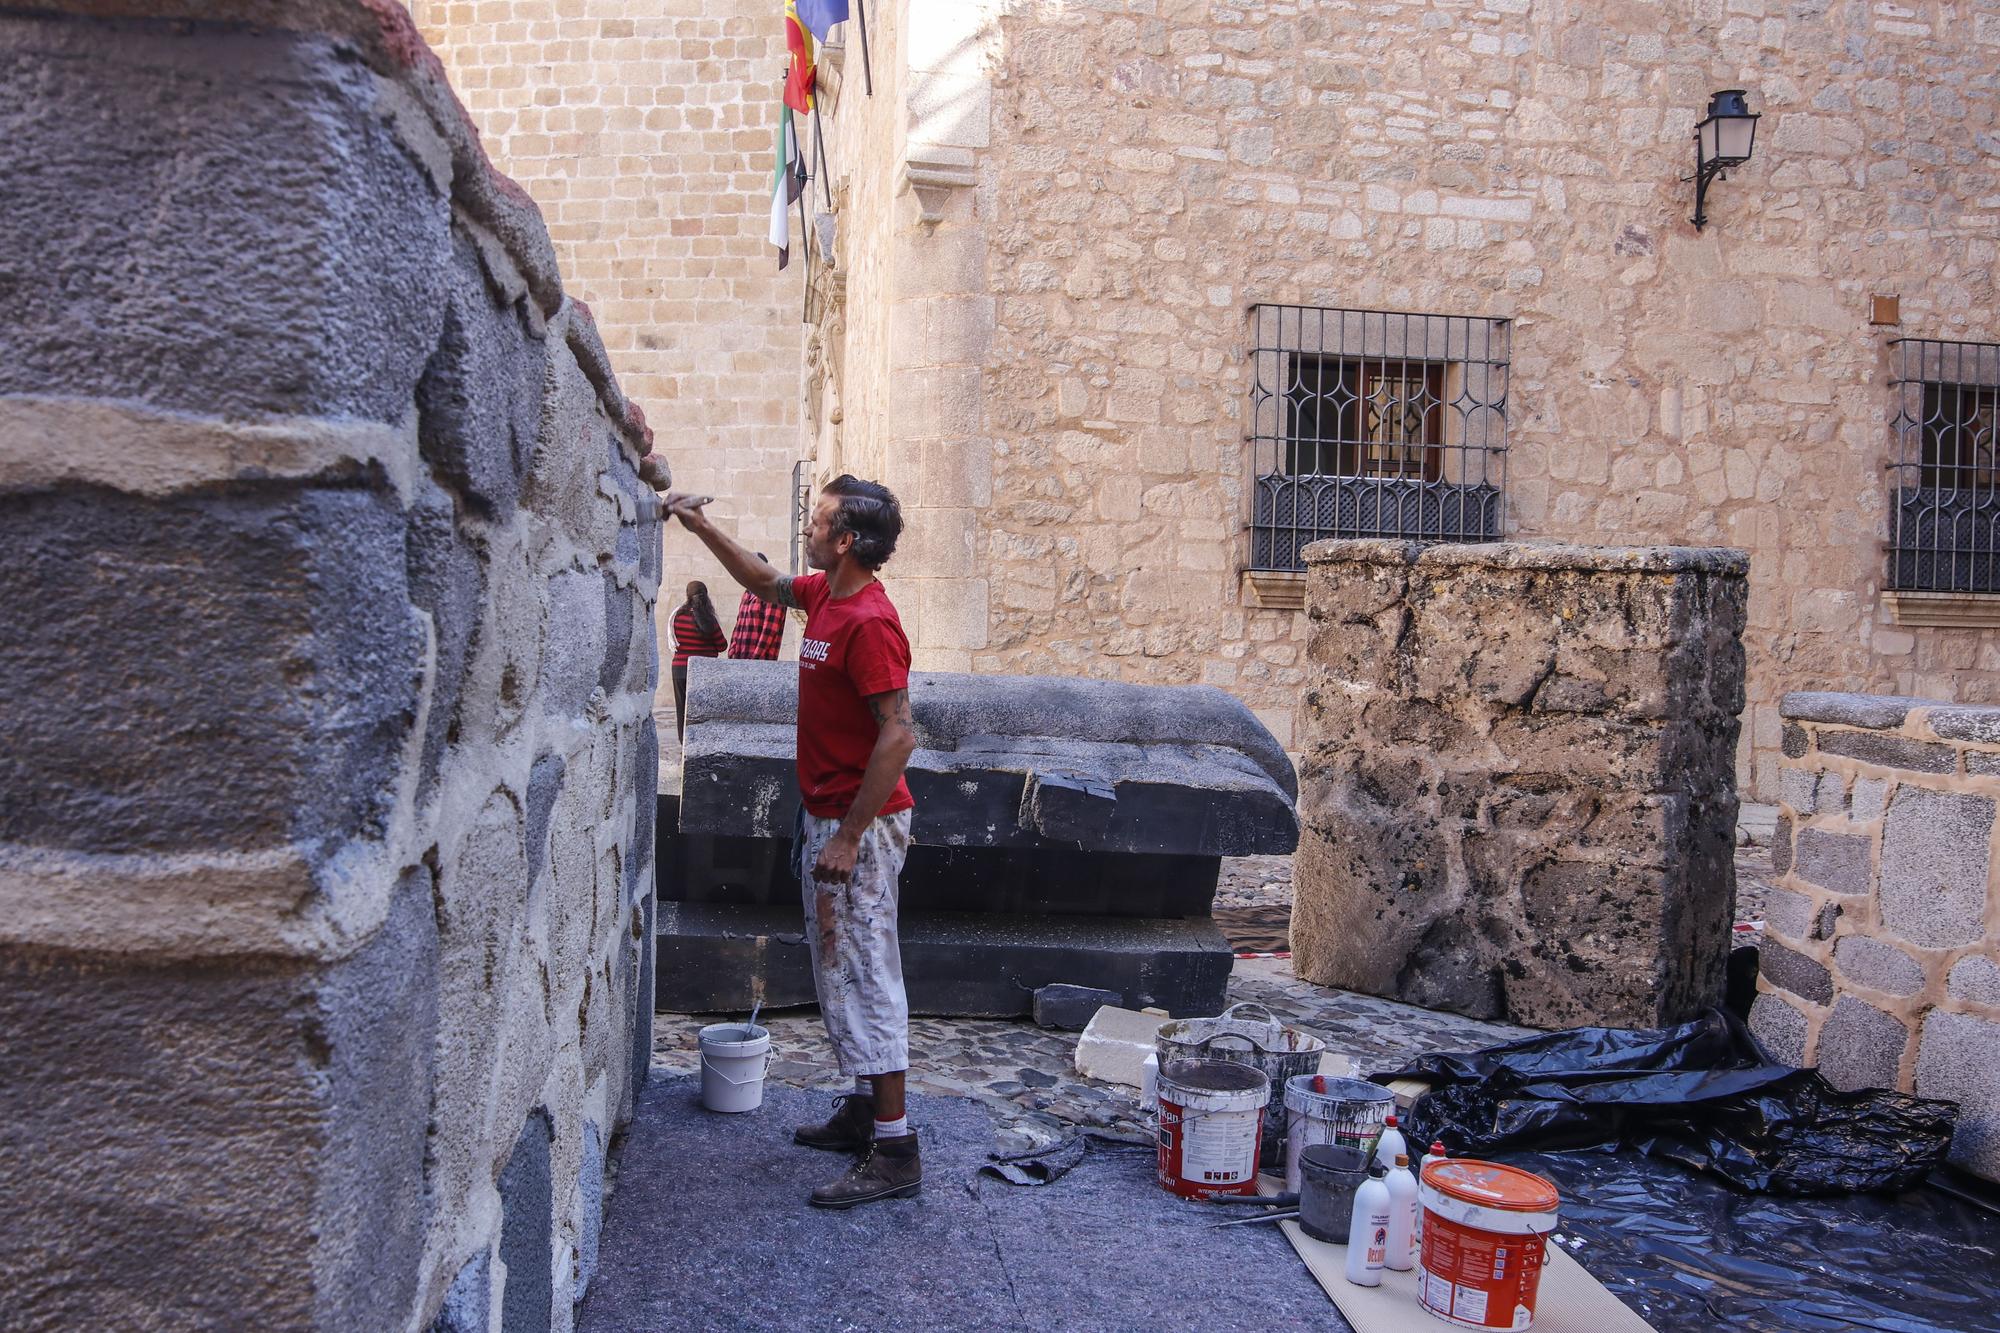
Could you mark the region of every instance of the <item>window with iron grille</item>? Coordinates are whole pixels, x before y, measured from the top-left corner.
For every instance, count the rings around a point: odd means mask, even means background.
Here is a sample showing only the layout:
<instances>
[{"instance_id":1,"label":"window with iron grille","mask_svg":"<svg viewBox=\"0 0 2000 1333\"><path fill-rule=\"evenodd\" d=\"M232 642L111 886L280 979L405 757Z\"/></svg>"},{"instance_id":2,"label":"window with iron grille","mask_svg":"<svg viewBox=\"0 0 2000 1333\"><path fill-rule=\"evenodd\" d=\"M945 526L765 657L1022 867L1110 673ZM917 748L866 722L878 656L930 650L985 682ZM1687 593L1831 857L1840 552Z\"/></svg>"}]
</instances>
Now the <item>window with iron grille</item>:
<instances>
[{"instance_id":1,"label":"window with iron grille","mask_svg":"<svg viewBox=\"0 0 2000 1333\"><path fill-rule=\"evenodd\" d=\"M794 575L804 574L804 542L806 530L810 522L813 504L811 460L800 460L794 463L791 480L791 537L789 557L789 572Z\"/></svg>"},{"instance_id":2,"label":"window with iron grille","mask_svg":"<svg viewBox=\"0 0 2000 1333\"><path fill-rule=\"evenodd\" d=\"M1252 569L1296 571L1303 546L1326 537L1376 537L1455 542L1497 540L1502 534L1509 321L1489 318L1273 305L1253 306L1252 501Z\"/></svg>"},{"instance_id":3,"label":"window with iron grille","mask_svg":"<svg viewBox=\"0 0 2000 1333\"><path fill-rule=\"evenodd\" d=\"M1893 481L1889 588L1900 591L2000 593L2000 457L1996 457L1996 429L2000 429L2000 344L1902 338L1892 343L1897 401L1895 459L1890 468Z\"/></svg>"}]
</instances>

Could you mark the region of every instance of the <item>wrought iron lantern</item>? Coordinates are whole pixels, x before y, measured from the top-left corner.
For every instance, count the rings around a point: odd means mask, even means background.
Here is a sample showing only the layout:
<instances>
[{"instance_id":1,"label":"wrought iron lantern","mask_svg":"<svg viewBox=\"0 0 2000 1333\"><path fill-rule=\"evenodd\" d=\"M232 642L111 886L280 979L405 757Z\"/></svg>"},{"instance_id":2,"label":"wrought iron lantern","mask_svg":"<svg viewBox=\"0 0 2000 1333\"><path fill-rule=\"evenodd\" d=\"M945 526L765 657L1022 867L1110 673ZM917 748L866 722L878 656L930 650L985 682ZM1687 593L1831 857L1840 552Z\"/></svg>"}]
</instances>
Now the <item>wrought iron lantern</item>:
<instances>
[{"instance_id":1,"label":"wrought iron lantern","mask_svg":"<svg viewBox=\"0 0 2000 1333\"><path fill-rule=\"evenodd\" d=\"M1719 175L1725 178L1729 169L1746 163L1752 155L1758 114L1750 112L1745 101L1745 89L1720 90L1712 95L1707 116L1696 126L1694 135L1697 157L1697 172L1689 179L1697 184L1695 212L1692 221L1698 231L1706 221L1705 196L1711 181Z\"/></svg>"}]
</instances>

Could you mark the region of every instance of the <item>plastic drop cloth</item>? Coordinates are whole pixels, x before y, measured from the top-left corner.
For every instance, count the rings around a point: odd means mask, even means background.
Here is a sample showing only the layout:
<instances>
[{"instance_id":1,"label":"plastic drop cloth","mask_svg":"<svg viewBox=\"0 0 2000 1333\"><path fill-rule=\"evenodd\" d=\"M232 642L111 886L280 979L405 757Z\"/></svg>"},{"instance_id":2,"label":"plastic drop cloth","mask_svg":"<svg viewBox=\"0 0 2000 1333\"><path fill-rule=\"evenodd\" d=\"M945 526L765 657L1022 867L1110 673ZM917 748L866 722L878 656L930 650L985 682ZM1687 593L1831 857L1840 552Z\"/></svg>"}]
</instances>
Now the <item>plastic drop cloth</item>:
<instances>
[{"instance_id":1,"label":"plastic drop cloth","mask_svg":"<svg viewBox=\"0 0 2000 1333\"><path fill-rule=\"evenodd\" d=\"M1442 1140L1451 1154L1487 1156L1515 1151L1623 1145L1712 1174L1745 1191L1800 1195L1910 1189L1946 1159L1956 1114L1955 1104L1878 1090L1841 1092L1812 1071L1771 1062L1739 1019L1718 1009L1700 1019L1663 1030L1584 1028L1535 1036L1473 1053L1428 1055L1374 1080L1415 1079L1432 1085L1411 1107L1407 1132L1414 1143Z\"/></svg>"}]
</instances>

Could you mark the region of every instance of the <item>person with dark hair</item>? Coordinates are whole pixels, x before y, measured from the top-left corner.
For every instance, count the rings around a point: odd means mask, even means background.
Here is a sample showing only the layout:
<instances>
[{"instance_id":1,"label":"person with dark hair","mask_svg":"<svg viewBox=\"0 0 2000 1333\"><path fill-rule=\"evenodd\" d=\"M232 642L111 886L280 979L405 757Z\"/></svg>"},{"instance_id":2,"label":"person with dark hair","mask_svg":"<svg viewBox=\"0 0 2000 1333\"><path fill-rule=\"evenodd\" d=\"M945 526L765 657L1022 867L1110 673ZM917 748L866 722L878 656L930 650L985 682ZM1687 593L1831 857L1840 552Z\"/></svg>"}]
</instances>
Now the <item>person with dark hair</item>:
<instances>
[{"instance_id":1,"label":"person with dark hair","mask_svg":"<svg viewBox=\"0 0 2000 1333\"><path fill-rule=\"evenodd\" d=\"M768 602L808 614L801 650L796 754L801 800L795 842L808 941L823 1020L843 1074L855 1079L852 1092L838 1098L830 1120L794 1131L799 1145L857 1153L851 1169L810 1195L816 1206L839 1208L919 1193L922 1176L918 1142L907 1121L908 1013L898 938L899 877L910 840L912 799L903 773L917 742L907 691L911 652L898 615L875 572L892 556L903 525L898 501L884 486L843 475L822 488L805 535L805 555L814 573L797 577L781 574L719 531L703 513L704 498L670 492L665 509L696 534L743 587Z\"/></svg>"},{"instance_id":2,"label":"person with dark hair","mask_svg":"<svg viewBox=\"0 0 2000 1333\"><path fill-rule=\"evenodd\" d=\"M684 738L687 679L687 662L692 657L718 657L729 644L723 635L705 584L699 581L690 581L686 587L686 599L671 617L671 629L674 646L671 674L676 703L677 735Z\"/></svg>"},{"instance_id":3,"label":"person with dark hair","mask_svg":"<svg viewBox=\"0 0 2000 1333\"><path fill-rule=\"evenodd\" d=\"M728 654L731 659L776 660L779 656L785 625L785 609L746 590L742 594L731 635ZM761 552L755 556L759 562L769 565L768 557Z\"/></svg>"}]
</instances>

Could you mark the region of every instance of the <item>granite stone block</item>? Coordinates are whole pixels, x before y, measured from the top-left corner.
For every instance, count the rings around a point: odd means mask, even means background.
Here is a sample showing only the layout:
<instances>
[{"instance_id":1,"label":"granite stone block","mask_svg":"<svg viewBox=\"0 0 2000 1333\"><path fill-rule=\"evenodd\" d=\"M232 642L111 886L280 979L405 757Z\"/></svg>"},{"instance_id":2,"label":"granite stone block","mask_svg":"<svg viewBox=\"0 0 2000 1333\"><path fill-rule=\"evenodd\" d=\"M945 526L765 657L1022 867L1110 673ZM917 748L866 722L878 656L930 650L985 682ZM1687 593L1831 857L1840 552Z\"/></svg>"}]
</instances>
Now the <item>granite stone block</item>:
<instances>
[{"instance_id":1,"label":"granite stone block","mask_svg":"<svg viewBox=\"0 0 2000 1333\"><path fill-rule=\"evenodd\" d=\"M2000 1049L2000 1021L1934 1009L1924 1020L1916 1064L1915 1091L1921 1096L1949 1099L1959 1104L1959 1118L1950 1153L1951 1162L1988 1180L2000 1183L2000 1060L1994 1057Z\"/></svg>"},{"instance_id":2,"label":"granite stone block","mask_svg":"<svg viewBox=\"0 0 2000 1333\"><path fill-rule=\"evenodd\" d=\"M537 434L547 356L542 338L531 333L520 304L492 292L472 242L462 230L452 235L440 331L416 390L422 456L468 508L488 520L503 523L512 517Z\"/></svg>"},{"instance_id":3,"label":"granite stone block","mask_svg":"<svg viewBox=\"0 0 2000 1333\"><path fill-rule=\"evenodd\" d=\"M1825 1005L1832 1002L1833 994L1832 978L1827 968L1816 960L1773 941L1767 941L1761 949L1760 970L1765 980L1815 1004Z\"/></svg>"},{"instance_id":4,"label":"granite stone block","mask_svg":"<svg viewBox=\"0 0 2000 1333\"><path fill-rule=\"evenodd\" d=\"M1835 960L1843 985L1856 985L1899 996L1915 995L1924 985L1924 970L1913 958L1890 943L1863 935L1849 935L1840 938L1835 944Z\"/></svg>"},{"instance_id":5,"label":"granite stone block","mask_svg":"<svg viewBox=\"0 0 2000 1333\"><path fill-rule=\"evenodd\" d=\"M430 1326L428 1333L489 1333L492 1277L491 1251L482 1249L462 1265L447 1291L443 1304Z\"/></svg>"},{"instance_id":6,"label":"granite stone block","mask_svg":"<svg viewBox=\"0 0 2000 1333\"><path fill-rule=\"evenodd\" d=\"M546 1333L551 1324L554 1296L553 1252L553 1190L551 1170L552 1121L547 1110L538 1107L528 1115L498 1181L503 1216L499 1254L506 1271L500 1322L501 1333Z\"/></svg>"},{"instance_id":7,"label":"granite stone block","mask_svg":"<svg viewBox=\"0 0 2000 1333\"><path fill-rule=\"evenodd\" d=\"M1820 753L1851 758L1882 767L1922 773L1946 773L1954 771L1957 765L1957 752L1950 746L1873 732L1823 728L1817 736Z\"/></svg>"},{"instance_id":8,"label":"granite stone block","mask_svg":"<svg viewBox=\"0 0 2000 1333\"><path fill-rule=\"evenodd\" d=\"M1888 785L1887 780L1860 777L1855 779L1851 792L1848 816L1855 823L1866 823L1880 818L1885 808Z\"/></svg>"},{"instance_id":9,"label":"granite stone block","mask_svg":"<svg viewBox=\"0 0 2000 1333\"><path fill-rule=\"evenodd\" d=\"M1869 891L1873 872L1871 842L1867 836L1835 833L1816 828L1805 828L1797 834L1792 872L1824 890L1847 895L1864 894Z\"/></svg>"},{"instance_id":10,"label":"granite stone block","mask_svg":"<svg viewBox=\"0 0 2000 1333\"><path fill-rule=\"evenodd\" d=\"M1808 1031L1807 1016L1780 995L1766 992L1758 995L1751 1008L1749 1025L1753 1033L1775 1060L1795 1066L1802 1066L1804 1062L1804 1049Z\"/></svg>"},{"instance_id":11,"label":"granite stone block","mask_svg":"<svg viewBox=\"0 0 2000 1333\"><path fill-rule=\"evenodd\" d=\"M1780 704L1781 717L1797 721L1876 729L1894 729L1902 726L1911 709L1924 706L1927 701L1917 698L1841 692L1799 691L1786 694Z\"/></svg>"},{"instance_id":12,"label":"granite stone block","mask_svg":"<svg viewBox=\"0 0 2000 1333\"><path fill-rule=\"evenodd\" d=\"M1948 993L1952 998L2000 1007L2000 963L1989 955L1973 954L1960 959L1951 969L1947 978Z\"/></svg>"},{"instance_id":13,"label":"granite stone block","mask_svg":"<svg viewBox=\"0 0 2000 1333\"><path fill-rule=\"evenodd\" d=\"M1901 1060L1911 1035L1901 1020L1850 995L1842 995L1821 1027L1816 1050L1817 1067L1830 1084L1845 1091L1867 1088L1896 1088Z\"/></svg>"},{"instance_id":14,"label":"granite stone block","mask_svg":"<svg viewBox=\"0 0 2000 1333\"><path fill-rule=\"evenodd\" d=\"M1785 889L1773 888L1768 890L1765 899L1765 920L1767 934L1796 941L1807 939L1815 913L1816 905L1811 898Z\"/></svg>"},{"instance_id":15,"label":"granite stone block","mask_svg":"<svg viewBox=\"0 0 2000 1333\"><path fill-rule=\"evenodd\" d=\"M1915 944L1941 948L1976 943L1987 934L1986 914L1990 840L1996 807L1992 798L1970 794L1935 792L1911 786L1900 786L1885 818L1881 859L1880 910L1884 928Z\"/></svg>"}]
</instances>

